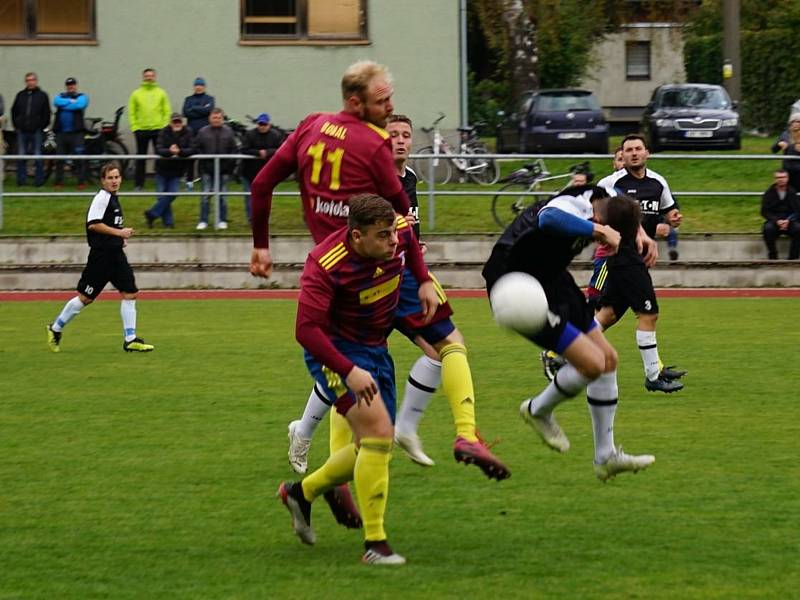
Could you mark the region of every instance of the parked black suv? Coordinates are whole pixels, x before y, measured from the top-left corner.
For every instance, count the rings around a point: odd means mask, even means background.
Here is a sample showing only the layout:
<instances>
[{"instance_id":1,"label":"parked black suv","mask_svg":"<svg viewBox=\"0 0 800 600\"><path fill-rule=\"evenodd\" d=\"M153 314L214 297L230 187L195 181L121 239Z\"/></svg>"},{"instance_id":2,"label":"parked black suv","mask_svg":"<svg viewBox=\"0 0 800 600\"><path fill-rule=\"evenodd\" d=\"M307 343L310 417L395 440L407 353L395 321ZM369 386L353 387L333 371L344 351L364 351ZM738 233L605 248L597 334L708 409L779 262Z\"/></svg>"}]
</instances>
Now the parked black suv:
<instances>
[{"instance_id":1,"label":"parked black suv","mask_svg":"<svg viewBox=\"0 0 800 600\"><path fill-rule=\"evenodd\" d=\"M497 152L502 153L510 152L533 153L567 153L578 152L607 153L609 130L599 103L591 91L577 89L552 89L528 92L524 95L518 111L509 116L497 129Z\"/></svg>"},{"instance_id":2,"label":"parked black suv","mask_svg":"<svg viewBox=\"0 0 800 600\"><path fill-rule=\"evenodd\" d=\"M735 110L737 104L731 101L725 89L719 85L696 84L673 84L659 86L653 93L651 100L645 109L642 120L642 129L647 136L651 153L667 148L717 149L737 149L741 148L739 115Z\"/></svg>"}]
</instances>

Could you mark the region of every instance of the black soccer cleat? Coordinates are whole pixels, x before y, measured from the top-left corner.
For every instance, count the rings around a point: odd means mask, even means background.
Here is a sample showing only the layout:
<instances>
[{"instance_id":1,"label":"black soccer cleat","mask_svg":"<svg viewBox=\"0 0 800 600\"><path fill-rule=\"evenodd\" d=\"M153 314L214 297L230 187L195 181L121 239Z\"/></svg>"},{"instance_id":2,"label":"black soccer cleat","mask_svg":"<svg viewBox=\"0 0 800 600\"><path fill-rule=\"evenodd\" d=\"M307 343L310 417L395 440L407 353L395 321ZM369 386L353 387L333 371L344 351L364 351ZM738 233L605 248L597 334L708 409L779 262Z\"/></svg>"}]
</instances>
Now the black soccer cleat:
<instances>
[{"instance_id":1,"label":"black soccer cleat","mask_svg":"<svg viewBox=\"0 0 800 600\"><path fill-rule=\"evenodd\" d=\"M671 393L679 391L683 389L684 385L678 381L667 379L660 375L657 379L653 380L645 379L645 388L649 391L658 391L666 393Z\"/></svg>"},{"instance_id":2,"label":"black soccer cleat","mask_svg":"<svg viewBox=\"0 0 800 600\"><path fill-rule=\"evenodd\" d=\"M301 482L282 482L278 489L277 496L286 507L292 518L292 525L295 532L302 542L309 545L313 545L317 539L311 525L311 503L306 500L303 494Z\"/></svg>"},{"instance_id":3,"label":"black soccer cleat","mask_svg":"<svg viewBox=\"0 0 800 600\"><path fill-rule=\"evenodd\" d=\"M331 489L325 492L323 496L325 500L328 504L333 515L338 524L351 529L360 529L363 525L359 511L350 492L348 484L342 484Z\"/></svg>"},{"instance_id":4,"label":"black soccer cleat","mask_svg":"<svg viewBox=\"0 0 800 600\"><path fill-rule=\"evenodd\" d=\"M677 369L675 365L663 367L660 373L660 377L670 380L676 380L681 378L689 372L686 370Z\"/></svg>"}]
</instances>

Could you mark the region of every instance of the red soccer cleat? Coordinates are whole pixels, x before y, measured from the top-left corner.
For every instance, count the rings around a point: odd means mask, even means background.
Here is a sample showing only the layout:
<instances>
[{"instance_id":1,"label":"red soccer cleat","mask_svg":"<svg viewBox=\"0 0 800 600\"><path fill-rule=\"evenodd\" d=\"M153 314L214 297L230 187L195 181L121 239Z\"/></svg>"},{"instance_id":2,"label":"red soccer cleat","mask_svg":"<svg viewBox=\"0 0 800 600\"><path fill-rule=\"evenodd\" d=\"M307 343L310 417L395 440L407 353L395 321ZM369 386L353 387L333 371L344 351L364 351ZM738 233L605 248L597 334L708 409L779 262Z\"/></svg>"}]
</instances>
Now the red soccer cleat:
<instances>
[{"instance_id":1,"label":"red soccer cleat","mask_svg":"<svg viewBox=\"0 0 800 600\"><path fill-rule=\"evenodd\" d=\"M511 473L505 465L493 455L483 440L479 439L473 443L459 436L454 443L454 457L457 462L462 462L468 465L473 463L480 468L488 478L493 479L502 480L510 477Z\"/></svg>"},{"instance_id":2,"label":"red soccer cleat","mask_svg":"<svg viewBox=\"0 0 800 600\"><path fill-rule=\"evenodd\" d=\"M342 484L331 489L324 493L324 498L330 507L332 513L337 522L347 528L358 529L362 528L362 519L347 484Z\"/></svg>"}]
</instances>

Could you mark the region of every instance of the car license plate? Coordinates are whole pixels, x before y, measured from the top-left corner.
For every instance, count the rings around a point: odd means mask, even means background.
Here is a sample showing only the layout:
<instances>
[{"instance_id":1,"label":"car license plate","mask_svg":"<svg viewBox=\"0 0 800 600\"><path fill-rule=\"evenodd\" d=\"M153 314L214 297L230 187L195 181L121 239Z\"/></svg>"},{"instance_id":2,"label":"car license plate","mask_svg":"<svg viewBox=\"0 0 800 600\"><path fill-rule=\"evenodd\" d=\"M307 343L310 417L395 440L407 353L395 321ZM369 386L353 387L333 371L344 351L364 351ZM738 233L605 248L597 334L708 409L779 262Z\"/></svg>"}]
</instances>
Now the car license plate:
<instances>
[{"instance_id":1,"label":"car license plate","mask_svg":"<svg viewBox=\"0 0 800 600\"><path fill-rule=\"evenodd\" d=\"M685 131L685 137L690 138L710 138L714 135L712 131Z\"/></svg>"},{"instance_id":2,"label":"car license plate","mask_svg":"<svg viewBox=\"0 0 800 600\"><path fill-rule=\"evenodd\" d=\"M566 132L564 133L560 133L557 135L558 139L568 140L571 139L583 139L587 136L585 132Z\"/></svg>"}]
</instances>

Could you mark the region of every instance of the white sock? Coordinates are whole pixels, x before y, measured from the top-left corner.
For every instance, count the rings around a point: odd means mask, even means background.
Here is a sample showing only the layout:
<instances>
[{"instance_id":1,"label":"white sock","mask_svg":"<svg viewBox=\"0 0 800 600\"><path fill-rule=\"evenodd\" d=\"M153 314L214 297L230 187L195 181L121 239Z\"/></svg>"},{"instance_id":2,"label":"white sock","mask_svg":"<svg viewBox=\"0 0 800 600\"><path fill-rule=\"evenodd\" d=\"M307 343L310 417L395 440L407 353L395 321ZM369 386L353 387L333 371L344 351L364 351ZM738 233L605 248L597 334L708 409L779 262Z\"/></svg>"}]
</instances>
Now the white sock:
<instances>
[{"instance_id":1,"label":"white sock","mask_svg":"<svg viewBox=\"0 0 800 600\"><path fill-rule=\"evenodd\" d=\"M298 426L295 431L302 437L309 439L313 437L315 431L318 426L330 411L332 404L316 383L309 396L302 416Z\"/></svg>"},{"instance_id":2,"label":"white sock","mask_svg":"<svg viewBox=\"0 0 800 600\"><path fill-rule=\"evenodd\" d=\"M127 343L136 338L136 301L124 299L121 302L120 310L123 326L124 334L124 338Z\"/></svg>"},{"instance_id":3,"label":"white sock","mask_svg":"<svg viewBox=\"0 0 800 600\"><path fill-rule=\"evenodd\" d=\"M441 383L441 363L423 355L415 363L410 370L404 393L403 400L396 421L396 431L405 435L413 435L417 433L420 421L435 391Z\"/></svg>"},{"instance_id":4,"label":"white sock","mask_svg":"<svg viewBox=\"0 0 800 600\"><path fill-rule=\"evenodd\" d=\"M618 391L616 371L603 374L587 385L587 399L593 427L595 454L595 459L596 464L602 464L616 451L613 434L615 414L618 401Z\"/></svg>"},{"instance_id":5,"label":"white sock","mask_svg":"<svg viewBox=\"0 0 800 600\"><path fill-rule=\"evenodd\" d=\"M658 378L660 371L660 361L657 348L656 331L646 331L636 330L636 336L637 344L639 348L643 363L645 374L648 380L652 381Z\"/></svg>"},{"instance_id":6,"label":"white sock","mask_svg":"<svg viewBox=\"0 0 800 600\"><path fill-rule=\"evenodd\" d=\"M80 298L76 296L67 302L63 307L61 312L51 326L52 330L56 332L61 332L66 325L86 306L81 302Z\"/></svg>"},{"instance_id":7,"label":"white sock","mask_svg":"<svg viewBox=\"0 0 800 600\"><path fill-rule=\"evenodd\" d=\"M545 416L551 413L558 404L576 395L585 388L589 380L577 371L573 364L567 363L557 371L555 378L541 393L532 400L529 409L531 414L537 416Z\"/></svg>"}]
</instances>

